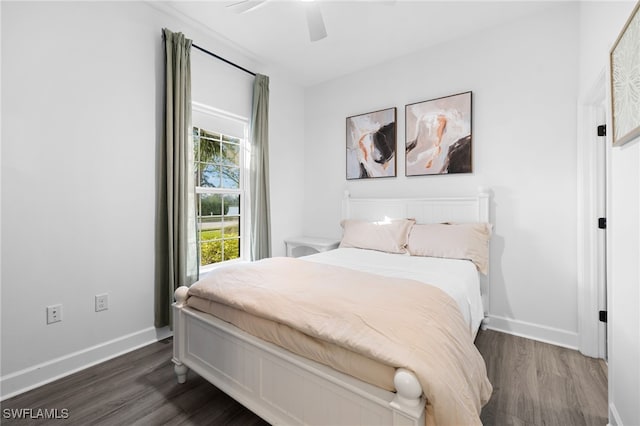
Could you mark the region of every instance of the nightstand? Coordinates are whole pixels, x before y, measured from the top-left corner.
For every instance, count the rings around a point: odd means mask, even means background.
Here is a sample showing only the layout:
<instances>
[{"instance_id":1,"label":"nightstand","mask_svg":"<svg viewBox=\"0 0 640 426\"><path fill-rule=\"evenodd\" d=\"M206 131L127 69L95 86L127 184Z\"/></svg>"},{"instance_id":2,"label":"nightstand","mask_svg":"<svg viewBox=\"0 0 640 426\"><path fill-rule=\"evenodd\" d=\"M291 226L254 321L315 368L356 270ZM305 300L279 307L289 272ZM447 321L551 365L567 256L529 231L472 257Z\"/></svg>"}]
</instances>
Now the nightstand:
<instances>
[{"instance_id":1,"label":"nightstand","mask_svg":"<svg viewBox=\"0 0 640 426\"><path fill-rule=\"evenodd\" d=\"M309 237L304 236L285 239L286 256L291 257L297 257L305 255L328 251L337 248L340 242L340 239L334 239L315 237Z\"/></svg>"}]
</instances>

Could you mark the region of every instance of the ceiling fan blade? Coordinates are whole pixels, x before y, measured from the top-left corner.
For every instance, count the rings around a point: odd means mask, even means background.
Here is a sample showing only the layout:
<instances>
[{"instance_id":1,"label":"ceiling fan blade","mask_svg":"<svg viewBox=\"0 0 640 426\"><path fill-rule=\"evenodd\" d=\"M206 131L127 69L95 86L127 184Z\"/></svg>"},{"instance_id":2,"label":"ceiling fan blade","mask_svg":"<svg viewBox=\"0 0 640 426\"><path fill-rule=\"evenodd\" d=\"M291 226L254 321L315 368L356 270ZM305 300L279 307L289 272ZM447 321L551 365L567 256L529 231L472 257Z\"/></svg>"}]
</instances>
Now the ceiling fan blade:
<instances>
[{"instance_id":1,"label":"ceiling fan blade","mask_svg":"<svg viewBox=\"0 0 640 426\"><path fill-rule=\"evenodd\" d=\"M232 8L235 12L240 14L248 12L255 9L260 6L268 0L242 0L229 5L226 7Z\"/></svg>"},{"instance_id":2,"label":"ceiling fan blade","mask_svg":"<svg viewBox=\"0 0 640 426\"><path fill-rule=\"evenodd\" d=\"M322 39L328 36L327 34L324 22L319 3L315 2L310 2L306 4L306 11L308 28L311 41L314 42Z\"/></svg>"}]
</instances>

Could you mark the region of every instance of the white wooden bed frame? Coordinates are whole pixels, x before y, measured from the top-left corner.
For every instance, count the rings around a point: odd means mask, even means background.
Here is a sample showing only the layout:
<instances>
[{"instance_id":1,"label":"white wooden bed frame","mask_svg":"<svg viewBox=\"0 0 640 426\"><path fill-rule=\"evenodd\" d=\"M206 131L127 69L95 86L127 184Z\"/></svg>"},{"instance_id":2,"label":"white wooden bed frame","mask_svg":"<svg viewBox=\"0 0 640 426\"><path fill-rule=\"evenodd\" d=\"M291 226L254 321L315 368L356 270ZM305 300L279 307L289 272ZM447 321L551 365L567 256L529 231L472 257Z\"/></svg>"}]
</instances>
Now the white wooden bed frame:
<instances>
[{"instance_id":1,"label":"white wooden bed frame","mask_svg":"<svg viewBox=\"0 0 640 426\"><path fill-rule=\"evenodd\" d=\"M268 422L274 425L423 426L425 422L425 399L420 385L413 372L401 368L397 370L394 379L397 393L381 389L257 338L211 315L189 308L186 304L188 287L179 287L175 293L176 301L173 305L174 337L173 361L179 384L186 382L187 370L191 369ZM489 222L489 191L480 187L477 195L466 197L452 197L397 199L351 198L346 192L343 204L343 217L371 220L381 220L385 218L415 218L418 223L459 222ZM488 307L488 276L480 284L486 314Z\"/></svg>"}]
</instances>

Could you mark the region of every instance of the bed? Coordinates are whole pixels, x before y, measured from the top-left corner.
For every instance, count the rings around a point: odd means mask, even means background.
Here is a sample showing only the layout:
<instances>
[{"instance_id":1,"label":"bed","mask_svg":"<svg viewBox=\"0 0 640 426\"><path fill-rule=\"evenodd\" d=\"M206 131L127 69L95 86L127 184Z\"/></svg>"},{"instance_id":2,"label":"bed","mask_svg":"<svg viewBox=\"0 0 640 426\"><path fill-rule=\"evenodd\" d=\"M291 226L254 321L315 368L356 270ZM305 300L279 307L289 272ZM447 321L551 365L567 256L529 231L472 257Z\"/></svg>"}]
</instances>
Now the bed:
<instances>
[{"instance_id":1,"label":"bed","mask_svg":"<svg viewBox=\"0 0 640 426\"><path fill-rule=\"evenodd\" d=\"M243 317L234 322L238 312L210 301L203 301L219 309L206 313L206 308L197 304L200 294L181 286L176 292L176 301L174 305L174 364L179 383L185 382L188 368L197 373L272 424L363 425L423 425L433 421L425 395L424 379L417 368L392 367L392 363L373 364L366 353L363 358L349 358L348 364L360 366L360 372L347 374L344 368L327 366L323 359L309 358L296 348L285 349L276 340L259 338L244 330L253 331L253 326L244 326ZM471 342L482 323L489 304L489 273L480 274L465 260L437 259L353 248L347 244L339 249L299 259L273 259L274 269L290 263L295 267L311 268L311 276L350 268L354 274L370 274L415 282L441 283L458 308L466 329L456 334L467 333L466 339ZM405 199L357 199L344 194L343 217L350 220L383 221L392 218L411 218L420 224L489 222L489 195L486 189L481 188L476 195L468 197L417 198ZM240 270L234 270L226 278L234 278ZM453 271L462 278L451 279Z\"/></svg>"}]
</instances>

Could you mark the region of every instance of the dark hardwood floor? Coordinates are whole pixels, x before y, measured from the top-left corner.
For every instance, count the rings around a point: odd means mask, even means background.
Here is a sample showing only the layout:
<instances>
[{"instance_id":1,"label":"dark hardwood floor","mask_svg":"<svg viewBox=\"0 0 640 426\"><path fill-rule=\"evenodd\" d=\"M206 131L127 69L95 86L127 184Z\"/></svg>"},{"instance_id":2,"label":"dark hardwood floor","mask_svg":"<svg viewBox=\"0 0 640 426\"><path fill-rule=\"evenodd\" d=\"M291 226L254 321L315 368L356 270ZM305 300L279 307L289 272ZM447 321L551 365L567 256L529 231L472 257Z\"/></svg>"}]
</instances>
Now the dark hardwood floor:
<instances>
[{"instance_id":1,"label":"dark hardwood floor","mask_svg":"<svg viewBox=\"0 0 640 426\"><path fill-rule=\"evenodd\" d=\"M171 339L148 346L2 402L0 423L10 425L224 425L268 425L265 422L200 377L190 373L187 383L180 385L176 383L171 360ZM485 359L490 379L494 387L493 396L482 412L482 420L485 425L605 425L607 421L607 385L606 366L600 361L582 356L578 352L492 331L481 331L475 343ZM55 420L21 420L5 418L6 409L31 409L34 415L41 409L68 409L68 418Z\"/></svg>"},{"instance_id":2,"label":"dark hardwood floor","mask_svg":"<svg viewBox=\"0 0 640 426\"><path fill-rule=\"evenodd\" d=\"M606 365L603 361L586 357L576 351L493 331L481 331L476 340L476 345L485 359L489 378L494 388L492 397L487 405L483 408L481 418L484 425L557 425L561 426L594 425L605 426L608 422L608 402Z\"/></svg>"}]
</instances>

